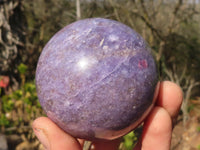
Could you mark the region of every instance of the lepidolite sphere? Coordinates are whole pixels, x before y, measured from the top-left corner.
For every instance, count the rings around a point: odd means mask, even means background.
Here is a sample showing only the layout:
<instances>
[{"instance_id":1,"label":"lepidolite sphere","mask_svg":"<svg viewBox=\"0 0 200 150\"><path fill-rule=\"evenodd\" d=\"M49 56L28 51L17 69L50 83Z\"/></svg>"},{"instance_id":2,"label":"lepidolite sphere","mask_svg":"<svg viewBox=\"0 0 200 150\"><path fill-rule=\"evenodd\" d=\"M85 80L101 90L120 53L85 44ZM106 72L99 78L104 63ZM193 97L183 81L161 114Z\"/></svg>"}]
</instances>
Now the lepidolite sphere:
<instances>
[{"instance_id":1,"label":"lepidolite sphere","mask_svg":"<svg viewBox=\"0 0 200 150\"><path fill-rule=\"evenodd\" d=\"M137 126L147 115L153 105L153 99L156 86L158 81L158 77L155 62L149 47L141 36L129 27L116 21L102 18L94 18L90 19L86 19L75 22L63 28L51 38L44 48L39 59L36 72L36 83L39 100L48 117L54 121L58 126L68 133L75 137L91 140L106 139L110 140L122 136Z\"/></svg>"}]
</instances>

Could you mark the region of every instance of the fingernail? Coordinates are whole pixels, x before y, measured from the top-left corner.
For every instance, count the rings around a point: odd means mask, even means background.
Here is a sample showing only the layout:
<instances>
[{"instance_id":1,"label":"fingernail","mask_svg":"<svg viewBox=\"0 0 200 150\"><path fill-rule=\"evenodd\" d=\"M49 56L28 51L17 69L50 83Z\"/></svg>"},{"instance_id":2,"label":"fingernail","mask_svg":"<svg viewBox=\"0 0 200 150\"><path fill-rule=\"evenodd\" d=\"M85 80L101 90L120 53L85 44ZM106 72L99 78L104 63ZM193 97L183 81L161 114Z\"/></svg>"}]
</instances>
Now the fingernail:
<instances>
[{"instance_id":1,"label":"fingernail","mask_svg":"<svg viewBox=\"0 0 200 150\"><path fill-rule=\"evenodd\" d=\"M33 128L35 134L39 140L46 150L50 150L50 148L49 141L47 136L43 130L44 129L37 128Z\"/></svg>"}]
</instances>

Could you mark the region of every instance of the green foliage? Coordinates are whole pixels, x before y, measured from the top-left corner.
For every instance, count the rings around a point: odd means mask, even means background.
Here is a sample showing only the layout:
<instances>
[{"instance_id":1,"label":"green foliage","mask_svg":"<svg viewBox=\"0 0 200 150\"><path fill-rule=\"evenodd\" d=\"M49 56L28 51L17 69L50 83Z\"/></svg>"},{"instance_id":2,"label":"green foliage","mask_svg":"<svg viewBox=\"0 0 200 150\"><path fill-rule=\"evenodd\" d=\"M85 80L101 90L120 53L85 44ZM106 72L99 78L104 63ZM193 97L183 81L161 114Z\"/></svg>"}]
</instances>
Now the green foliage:
<instances>
[{"instance_id":1,"label":"green foliage","mask_svg":"<svg viewBox=\"0 0 200 150\"><path fill-rule=\"evenodd\" d=\"M5 96L3 97L2 98L2 104L3 108L2 106L3 112L8 112L12 110L14 106L14 104L13 100Z\"/></svg>"},{"instance_id":2,"label":"green foliage","mask_svg":"<svg viewBox=\"0 0 200 150\"><path fill-rule=\"evenodd\" d=\"M8 127L19 126L23 124L30 124L32 120L39 116L40 116L44 113L43 112L39 103L37 96L35 83L33 82L27 82L19 89L15 91L14 91L8 95L5 95L1 97L2 101L1 114L2 114L0 118L0 126ZM23 65L22 73L26 73L24 71Z\"/></svg>"},{"instance_id":3,"label":"green foliage","mask_svg":"<svg viewBox=\"0 0 200 150\"><path fill-rule=\"evenodd\" d=\"M197 149L200 150L200 145L198 145Z\"/></svg>"},{"instance_id":4,"label":"green foliage","mask_svg":"<svg viewBox=\"0 0 200 150\"><path fill-rule=\"evenodd\" d=\"M123 137L124 141L124 146L126 150L132 150L135 145L137 141L137 137L134 132L135 131L133 131L129 133Z\"/></svg>"},{"instance_id":5,"label":"green foliage","mask_svg":"<svg viewBox=\"0 0 200 150\"><path fill-rule=\"evenodd\" d=\"M198 132L200 132L200 126L198 126L197 129Z\"/></svg>"},{"instance_id":6,"label":"green foliage","mask_svg":"<svg viewBox=\"0 0 200 150\"><path fill-rule=\"evenodd\" d=\"M3 126L8 127L10 125L10 121L6 118L5 114L2 114L0 117L0 126Z\"/></svg>"},{"instance_id":7,"label":"green foliage","mask_svg":"<svg viewBox=\"0 0 200 150\"><path fill-rule=\"evenodd\" d=\"M25 64L21 63L18 67L18 70L20 74L25 74L27 71L27 66Z\"/></svg>"}]
</instances>

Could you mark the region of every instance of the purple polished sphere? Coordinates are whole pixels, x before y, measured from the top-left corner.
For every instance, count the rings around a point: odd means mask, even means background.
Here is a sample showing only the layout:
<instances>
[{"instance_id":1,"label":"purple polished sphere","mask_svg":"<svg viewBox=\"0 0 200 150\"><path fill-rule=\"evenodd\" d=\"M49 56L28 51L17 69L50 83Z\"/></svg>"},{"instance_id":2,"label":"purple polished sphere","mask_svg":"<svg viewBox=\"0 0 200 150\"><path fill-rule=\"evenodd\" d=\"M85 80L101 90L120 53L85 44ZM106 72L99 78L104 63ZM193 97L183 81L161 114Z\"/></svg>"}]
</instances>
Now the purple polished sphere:
<instances>
[{"instance_id":1,"label":"purple polished sphere","mask_svg":"<svg viewBox=\"0 0 200 150\"><path fill-rule=\"evenodd\" d=\"M158 77L155 62L152 56L150 49L142 37L128 26L113 20L98 18L94 18L77 21L65 27L53 36L44 48L38 61L36 73L36 83L39 100L48 117L52 120L65 131L75 137L91 140L107 139L108 140L119 137L127 133L137 126L147 116L153 105L154 95L158 81Z\"/></svg>"}]
</instances>

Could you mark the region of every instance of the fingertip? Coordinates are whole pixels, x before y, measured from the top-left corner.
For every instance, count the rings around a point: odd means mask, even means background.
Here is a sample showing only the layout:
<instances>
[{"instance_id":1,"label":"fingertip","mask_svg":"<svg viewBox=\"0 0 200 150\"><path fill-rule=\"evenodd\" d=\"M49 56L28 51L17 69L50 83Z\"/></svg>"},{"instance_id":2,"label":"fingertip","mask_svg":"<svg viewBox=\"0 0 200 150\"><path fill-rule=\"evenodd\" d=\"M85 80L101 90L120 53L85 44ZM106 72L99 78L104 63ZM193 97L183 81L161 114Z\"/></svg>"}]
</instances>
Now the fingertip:
<instances>
[{"instance_id":1,"label":"fingertip","mask_svg":"<svg viewBox=\"0 0 200 150\"><path fill-rule=\"evenodd\" d=\"M37 118L33 121L32 126L33 129L38 127L42 125L42 126L52 121L48 118L46 117L40 117L38 118Z\"/></svg>"},{"instance_id":2,"label":"fingertip","mask_svg":"<svg viewBox=\"0 0 200 150\"><path fill-rule=\"evenodd\" d=\"M39 117L41 118L37 118L32 124L32 127L34 132L38 138L41 143L43 144L46 149L51 150L58 149L62 150L67 149L80 150L81 148L81 147L78 141L73 137L65 132L61 129L52 121L49 118L45 117Z\"/></svg>"},{"instance_id":3,"label":"fingertip","mask_svg":"<svg viewBox=\"0 0 200 150\"><path fill-rule=\"evenodd\" d=\"M44 120L41 118L37 118L37 119L33 121L32 126L34 132L37 137L41 143L44 147L46 149L50 149L51 146L49 141L48 136L45 130L40 126L40 122L43 123L42 121ZM44 119L45 121L45 118Z\"/></svg>"},{"instance_id":4,"label":"fingertip","mask_svg":"<svg viewBox=\"0 0 200 150\"><path fill-rule=\"evenodd\" d=\"M157 103L157 105L162 107L165 108L172 118L175 118L177 116L181 106L183 98L183 93L181 87L176 84L172 82L168 81L163 81L162 83L161 81L160 88Z\"/></svg>"}]
</instances>

